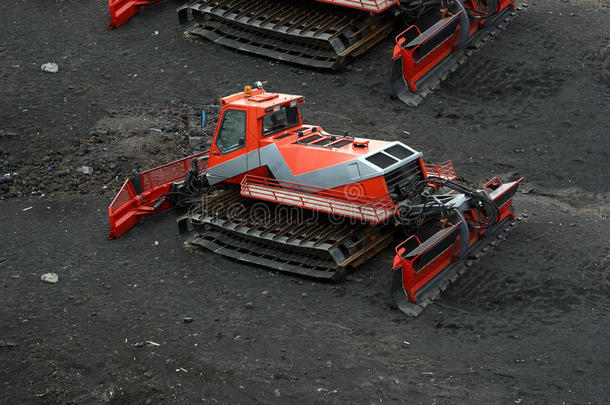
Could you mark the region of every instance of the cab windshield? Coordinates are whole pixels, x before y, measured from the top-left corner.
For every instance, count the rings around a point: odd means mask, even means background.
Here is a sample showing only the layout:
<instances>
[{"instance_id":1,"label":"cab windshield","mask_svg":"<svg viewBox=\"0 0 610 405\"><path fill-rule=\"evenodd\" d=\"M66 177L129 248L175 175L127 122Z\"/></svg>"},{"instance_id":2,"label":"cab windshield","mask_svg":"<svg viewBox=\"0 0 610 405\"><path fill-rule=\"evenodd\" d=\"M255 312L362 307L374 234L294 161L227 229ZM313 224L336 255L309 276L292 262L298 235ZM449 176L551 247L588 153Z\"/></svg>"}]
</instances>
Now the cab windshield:
<instances>
[{"instance_id":1,"label":"cab windshield","mask_svg":"<svg viewBox=\"0 0 610 405\"><path fill-rule=\"evenodd\" d=\"M267 136L272 134L294 126L299 123L298 111L298 107L281 107L280 109L263 117L263 136Z\"/></svg>"}]
</instances>

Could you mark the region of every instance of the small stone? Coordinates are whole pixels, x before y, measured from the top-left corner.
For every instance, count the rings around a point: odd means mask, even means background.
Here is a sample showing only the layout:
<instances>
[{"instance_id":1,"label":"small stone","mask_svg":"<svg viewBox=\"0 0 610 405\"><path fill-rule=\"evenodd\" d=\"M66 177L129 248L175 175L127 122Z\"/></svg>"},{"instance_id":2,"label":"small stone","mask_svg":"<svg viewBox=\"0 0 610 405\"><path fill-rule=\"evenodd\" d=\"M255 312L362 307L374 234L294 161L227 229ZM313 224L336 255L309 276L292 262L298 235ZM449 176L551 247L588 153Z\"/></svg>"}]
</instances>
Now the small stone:
<instances>
[{"instance_id":1,"label":"small stone","mask_svg":"<svg viewBox=\"0 0 610 405\"><path fill-rule=\"evenodd\" d=\"M201 137L193 136L189 136L189 146L192 148L198 148L202 146L203 142L203 138Z\"/></svg>"},{"instance_id":2,"label":"small stone","mask_svg":"<svg viewBox=\"0 0 610 405\"><path fill-rule=\"evenodd\" d=\"M145 378L149 379L153 377L153 376L152 372L148 371L146 372L143 373L143 374Z\"/></svg>"},{"instance_id":3,"label":"small stone","mask_svg":"<svg viewBox=\"0 0 610 405\"><path fill-rule=\"evenodd\" d=\"M526 185L521 188L521 193L524 194L529 194L533 192L534 190L534 188L530 185Z\"/></svg>"},{"instance_id":4,"label":"small stone","mask_svg":"<svg viewBox=\"0 0 610 405\"><path fill-rule=\"evenodd\" d=\"M305 292L301 293L302 298L303 297L306 297L308 295L306 294L308 293Z\"/></svg>"},{"instance_id":5,"label":"small stone","mask_svg":"<svg viewBox=\"0 0 610 405\"><path fill-rule=\"evenodd\" d=\"M188 124L183 121L182 121L177 125L177 129L179 132L183 132L187 130L188 128Z\"/></svg>"},{"instance_id":6,"label":"small stone","mask_svg":"<svg viewBox=\"0 0 610 405\"><path fill-rule=\"evenodd\" d=\"M253 309L254 307L252 303L253 302L248 302L244 304L244 307L249 310Z\"/></svg>"},{"instance_id":7,"label":"small stone","mask_svg":"<svg viewBox=\"0 0 610 405\"><path fill-rule=\"evenodd\" d=\"M396 378L395 377L394 382L396 385L400 384L400 381Z\"/></svg>"},{"instance_id":8,"label":"small stone","mask_svg":"<svg viewBox=\"0 0 610 405\"><path fill-rule=\"evenodd\" d=\"M274 392L275 397L278 397L278 399L281 395L279 389L276 389Z\"/></svg>"},{"instance_id":9,"label":"small stone","mask_svg":"<svg viewBox=\"0 0 610 405\"><path fill-rule=\"evenodd\" d=\"M92 175L93 173L93 168L88 166L83 166L76 170L78 171L88 175Z\"/></svg>"},{"instance_id":10,"label":"small stone","mask_svg":"<svg viewBox=\"0 0 610 405\"><path fill-rule=\"evenodd\" d=\"M145 405L150 405L152 404L152 400L150 398L145 401Z\"/></svg>"},{"instance_id":11,"label":"small stone","mask_svg":"<svg viewBox=\"0 0 610 405\"><path fill-rule=\"evenodd\" d=\"M139 348L144 347L144 343L142 342L136 342L134 345L134 346Z\"/></svg>"},{"instance_id":12,"label":"small stone","mask_svg":"<svg viewBox=\"0 0 610 405\"><path fill-rule=\"evenodd\" d=\"M41 281L48 283L54 284L58 283L59 279L57 274L55 273L46 273L41 276Z\"/></svg>"},{"instance_id":13,"label":"small stone","mask_svg":"<svg viewBox=\"0 0 610 405\"><path fill-rule=\"evenodd\" d=\"M58 64L49 62L41 65L41 70L42 72L53 73L53 74L58 72L59 70Z\"/></svg>"},{"instance_id":14,"label":"small stone","mask_svg":"<svg viewBox=\"0 0 610 405\"><path fill-rule=\"evenodd\" d=\"M189 317L186 317L183 319L184 323L189 323L193 322L193 318Z\"/></svg>"},{"instance_id":15,"label":"small stone","mask_svg":"<svg viewBox=\"0 0 610 405\"><path fill-rule=\"evenodd\" d=\"M18 344L14 342L8 340L2 339L0 339L0 347L8 347L6 348L16 347Z\"/></svg>"}]
</instances>

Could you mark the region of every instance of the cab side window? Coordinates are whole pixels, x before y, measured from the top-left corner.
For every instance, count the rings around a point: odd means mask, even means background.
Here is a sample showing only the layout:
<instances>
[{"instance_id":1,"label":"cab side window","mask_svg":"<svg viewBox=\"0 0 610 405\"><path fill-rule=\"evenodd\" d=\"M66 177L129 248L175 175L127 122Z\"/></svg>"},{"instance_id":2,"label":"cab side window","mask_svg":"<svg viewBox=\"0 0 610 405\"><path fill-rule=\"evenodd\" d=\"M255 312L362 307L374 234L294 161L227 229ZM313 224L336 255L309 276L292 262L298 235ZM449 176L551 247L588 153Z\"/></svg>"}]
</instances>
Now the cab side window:
<instances>
[{"instance_id":1,"label":"cab side window","mask_svg":"<svg viewBox=\"0 0 610 405\"><path fill-rule=\"evenodd\" d=\"M223 116L222 122L216 141L216 145L222 154L226 154L244 147L246 138L246 112L239 110L226 110Z\"/></svg>"}]
</instances>

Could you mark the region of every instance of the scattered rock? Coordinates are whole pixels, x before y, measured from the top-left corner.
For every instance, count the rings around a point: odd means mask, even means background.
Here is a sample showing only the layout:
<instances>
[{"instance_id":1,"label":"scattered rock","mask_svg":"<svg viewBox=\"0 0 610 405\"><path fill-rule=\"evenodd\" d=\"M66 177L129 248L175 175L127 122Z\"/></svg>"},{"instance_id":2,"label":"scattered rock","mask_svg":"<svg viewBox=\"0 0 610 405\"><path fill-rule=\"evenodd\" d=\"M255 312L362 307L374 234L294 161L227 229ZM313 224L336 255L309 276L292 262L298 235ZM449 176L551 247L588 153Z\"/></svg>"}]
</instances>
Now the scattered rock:
<instances>
[{"instance_id":1,"label":"scattered rock","mask_svg":"<svg viewBox=\"0 0 610 405\"><path fill-rule=\"evenodd\" d=\"M252 303L253 302L248 302L244 304L244 307L249 310L253 309L254 307Z\"/></svg>"},{"instance_id":2,"label":"scattered rock","mask_svg":"<svg viewBox=\"0 0 610 405\"><path fill-rule=\"evenodd\" d=\"M193 136L189 136L189 146L194 149L200 148L202 146L203 142L203 138L201 137Z\"/></svg>"},{"instance_id":3,"label":"scattered rock","mask_svg":"<svg viewBox=\"0 0 610 405\"><path fill-rule=\"evenodd\" d=\"M274 392L275 397L278 397L278 399L281 395L279 389L276 389Z\"/></svg>"},{"instance_id":4,"label":"scattered rock","mask_svg":"<svg viewBox=\"0 0 610 405\"><path fill-rule=\"evenodd\" d=\"M77 171L88 175L92 175L93 173L93 168L89 166L82 166L77 169Z\"/></svg>"},{"instance_id":5,"label":"scattered rock","mask_svg":"<svg viewBox=\"0 0 610 405\"><path fill-rule=\"evenodd\" d=\"M4 130L0 129L0 137L4 136L11 137L15 136L18 134L14 131L8 130Z\"/></svg>"},{"instance_id":6,"label":"scattered rock","mask_svg":"<svg viewBox=\"0 0 610 405\"><path fill-rule=\"evenodd\" d=\"M145 372L143 374L145 378L150 379L153 377L153 373L149 371Z\"/></svg>"},{"instance_id":7,"label":"scattered rock","mask_svg":"<svg viewBox=\"0 0 610 405\"><path fill-rule=\"evenodd\" d=\"M48 283L54 284L58 283L59 279L57 274L55 273L46 273L41 276L41 281Z\"/></svg>"},{"instance_id":8,"label":"scattered rock","mask_svg":"<svg viewBox=\"0 0 610 405\"><path fill-rule=\"evenodd\" d=\"M187 130L188 128L188 124L186 122L182 121L180 122L179 122L177 126L177 130L180 132L183 132Z\"/></svg>"},{"instance_id":9,"label":"scattered rock","mask_svg":"<svg viewBox=\"0 0 610 405\"><path fill-rule=\"evenodd\" d=\"M0 348L5 347L9 348L14 347L16 347L18 344L14 342L3 339L0 339Z\"/></svg>"},{"instance_id":10,"label":"scattered rock","mask_svg":"<svg viewBox=\"0 0 610 405\"><path fill-rule=\"evenodd\" d=\"M534 190L534 189L531 185L527 184L522 187L521 188L521 193L524 194L529 194L533 192Z\"/></svg>"},{"instance_id":11,"label":"scattered rock","mask_svg":"<svg viewBox=\"0 0 610 405\"><path fill-rule=\"evenodd\" d=\"M57 73L59 70L58 64L49 62L41 65L41 71L49 73Z\"/></svg>"},{"instance_id":12,"label":"scattered rock","mask_svg":"<svg viewBox=\"0 0 610 405\"><path fill-rule=\"evenodd\" d=\"M193 318L189 317L186 317L183 319L184 323L189 323L193 322Z\"/></svg>"}]
</instances>

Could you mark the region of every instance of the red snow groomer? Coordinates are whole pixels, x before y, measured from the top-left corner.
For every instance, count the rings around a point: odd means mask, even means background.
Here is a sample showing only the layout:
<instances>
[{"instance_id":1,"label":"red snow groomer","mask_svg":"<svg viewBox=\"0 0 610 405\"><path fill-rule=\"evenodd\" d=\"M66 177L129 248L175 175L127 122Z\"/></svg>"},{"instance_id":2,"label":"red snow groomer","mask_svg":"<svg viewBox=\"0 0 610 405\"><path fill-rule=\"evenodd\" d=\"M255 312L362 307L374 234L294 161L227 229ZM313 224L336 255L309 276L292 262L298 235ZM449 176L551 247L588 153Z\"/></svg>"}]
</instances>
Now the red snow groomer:
<instances>
[{"instance_id":1,"label":"red snow groomer","mask_svg":"<svg viewBox=\"0 0 610 405\"><path fill-rule=\"evenodd\" d=\"M320 68L337 70L354 58L365 52L396 30L404 31L396 37L391 81L393 90L399 99L414 107L451 72L478 48L507 24L518 12L514 0L266 0L190 0L177 9L183 30L237 50L261 55L288 62ZM111 27L118 27L143 7L156 3L160 0L110 0Z\"/></svg>"},{"instance_id":2,"label":"red snow groomer","mask_svg":"<svg viewBox=\"0 0 610 405\"><path fill-rule=\"evenodd\" d=\"M520 180L504 183L495 177L477 191L455 182L456 175L450 162L437 165L424 163L421 153L400 142L389 142L328 133L316 125L303 125L299 109L304 97L265 92L260 85L255 89L246 87L244 92L222 98L218 124L209 150L140 174L126 181L109 208L110 239L119 237L144 217L152 215L175 205L189 208L179 220L179 230L186 241L240 261L315 278L336 280L384 249L397 237L404 239L395 249L392 292L396 305L407 314L416 315L468 265L503 239L518 222L510 205Z\"/></svg>"}]
</instances>

